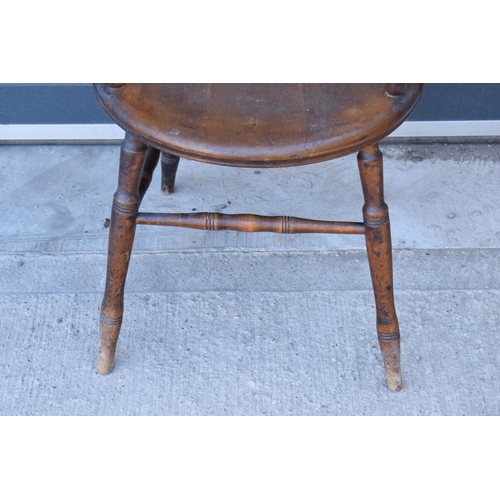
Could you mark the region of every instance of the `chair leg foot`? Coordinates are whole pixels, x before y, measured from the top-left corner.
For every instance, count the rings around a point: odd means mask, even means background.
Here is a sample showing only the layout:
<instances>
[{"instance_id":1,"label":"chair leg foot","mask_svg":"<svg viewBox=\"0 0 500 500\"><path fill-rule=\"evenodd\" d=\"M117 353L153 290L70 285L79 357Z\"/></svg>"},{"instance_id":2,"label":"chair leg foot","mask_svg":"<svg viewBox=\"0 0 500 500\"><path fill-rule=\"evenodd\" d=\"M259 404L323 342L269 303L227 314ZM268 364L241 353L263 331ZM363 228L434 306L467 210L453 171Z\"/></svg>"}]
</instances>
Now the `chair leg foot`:
<instances>
[{"instance_id":1,"label":"chair leg foot","mask_svg":"<svg viewBox=\"0 0 500 500\"><path fill-rule=\"evenodd\" d=\"M393 392L399 392L402 388L402 378L400 362L400 338L392 342L384 342L379 340L379 343L383 357L386 376L387 388Z\"/></svg>"},{"instance_id":2,"label":"chair leg foot","mask_svg":"<svg viewBox=\"0 0 500 500\"><path fill-rule=\"evenodd\" d=\"M98 357L98 370L101 375L108 375L113 371L116 348L121 326L121 318L115 319L101 315L100 326L101 339Z\"/></svg>"},{"instance_id":3,"label":"chair leg foot","mask_svg":"<svg viewBox=\"0 0 500 500\"><path fill-rule=\"evenodd\" d=\"M113 352L113 359L110 360L107 353L101 348L99 351L99 358L97 362L97 369L100 375L108 375L112 372L115 365L115 356Z\"/></svg>"},{"instance_id":4,"label":"chair leg foot","mask_svg":"<svg viewBox=\"0 0 500 500\"><path fill-rule=\"evenodd\" d=\"M114 366L114 359L111 361L108 360L110 359L106 359L105 355L100 352L98 360L98 371L100 375L106 375L110 374L113 370Z\"/></svg>"}]
</instances>

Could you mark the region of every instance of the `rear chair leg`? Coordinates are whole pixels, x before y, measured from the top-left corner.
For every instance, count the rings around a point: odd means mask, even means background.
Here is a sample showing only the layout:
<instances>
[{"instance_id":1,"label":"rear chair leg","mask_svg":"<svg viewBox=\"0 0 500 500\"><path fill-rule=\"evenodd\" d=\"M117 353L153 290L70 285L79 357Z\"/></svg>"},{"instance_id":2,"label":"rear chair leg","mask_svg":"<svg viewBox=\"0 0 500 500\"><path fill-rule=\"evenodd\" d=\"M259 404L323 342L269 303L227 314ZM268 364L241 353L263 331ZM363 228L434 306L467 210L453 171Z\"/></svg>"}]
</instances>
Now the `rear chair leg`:
<instances>
[{"instance_id":1,"label":"rear chair leg","mask_svg":"<svg viewBox=\"0 0 500 500\"><path fill-rule=\"evenodd\" d=\"M139 187L144 163L148 149L146 145L132 135L127 133L121 147L118 187L114 197L110 222L107 274L105 292L101 308L100 323L101 339L98 362L98 369L101 374L109 374L113 370L116 346L121 326L123 311L123 300L125 283L136 227L136 219L140 203Z\"/></svg>"},{"instance_id":2,"label":"rear chair leg","mask_svg":"<svg viewBox=\"0 0 500 500\"><path fill-rule=\"evenodd\" d=\"M177 156L168 153L162 152L161 155L162 179L161 188L164 194L172 194L174 190L175 179L177 171L180 158Z\"/></svg>"},{"instance_id":3,"label":"rear chair leg","mask_svg":"<svg viewBox=\"0 0 500 500\"><path fill-rule=\"evenodd\" d=\"M160 151L150 146L147 151L143 169L139 188L139 192L140 200L142 200L150 185L152 180L153 174L157 166L160 154Z\"/></svg>"},{"instance_id":4,"label":"rear chair leg","mask_svg":"<svg viewBox=\"0 0 500 500\"><path fill-rule=\"evenodd\" d=\"M396 314L393 293L392 250L388 208L384 200L382 155L376 143L362 148L357 157L365 203L363 209L366 243L376 305L378 338L383 357L388 388L395 392L400 391L402 387L402 380L400 362L400 337L398 320Z\"/></svg>"}]
</instances>

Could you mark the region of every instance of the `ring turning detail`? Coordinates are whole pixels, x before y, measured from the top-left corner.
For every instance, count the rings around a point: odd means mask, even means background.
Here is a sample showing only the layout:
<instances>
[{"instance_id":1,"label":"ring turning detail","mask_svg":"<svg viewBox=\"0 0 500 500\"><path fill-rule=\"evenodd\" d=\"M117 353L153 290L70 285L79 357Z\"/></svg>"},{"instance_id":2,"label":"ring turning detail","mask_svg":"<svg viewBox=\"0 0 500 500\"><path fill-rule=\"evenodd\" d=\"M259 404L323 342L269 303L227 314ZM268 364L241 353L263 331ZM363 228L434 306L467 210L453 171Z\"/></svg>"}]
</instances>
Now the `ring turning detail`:
<instances>
[{"instance_id":1,"label":"ring turning detail","mask_svg":"<svg viewBox=\"0 0 500 500\"><path fill-rule=\"evenodd\" d=\"M168 214L152 213L139 213L136 220L137 224L179 227L211 231L228 230L246 232L271 232L287 234L308 233L353 234L364 234L365 230L363 223L313 220L287 216L263 216L251 214L231 214L204 212L197 213L172 213Z\"/></svg>"}]
</instances>

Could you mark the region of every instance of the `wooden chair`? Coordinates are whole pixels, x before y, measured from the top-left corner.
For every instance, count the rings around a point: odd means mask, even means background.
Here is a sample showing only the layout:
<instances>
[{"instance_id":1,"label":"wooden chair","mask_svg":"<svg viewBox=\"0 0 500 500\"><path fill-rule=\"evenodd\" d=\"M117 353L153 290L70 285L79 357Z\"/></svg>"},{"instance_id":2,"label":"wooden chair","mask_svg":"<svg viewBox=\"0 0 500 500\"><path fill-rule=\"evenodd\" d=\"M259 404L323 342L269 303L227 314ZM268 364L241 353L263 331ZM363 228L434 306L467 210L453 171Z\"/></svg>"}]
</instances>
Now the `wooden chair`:
<instances>
[{"instance_id":1,"label":"wooden chair","mask_svg":"<svg viewBox=\"0 0 500 500\"><path fill-rule=\"evenodd\" d=\"M284 233L337 233L364 234L376 303L376 325L385 367L388 389L398 392L402 386L400 363L400 334L393 298L392 253L388 208L384 200L382 155L377 143L398 127L409 115L417 103L423 88L423 84L94 84L98 100L112 119L127 132L121 148L118 187L113 200L110 228L106 287L100 315L101 341L98 366L100 374L108 374L113 370L116 346L122 320L125 281L137 224L176 226L209 230L265 231ZM161 154L162 190L166 193L173 193L179 157L235 167L286 167L321 162L356 152L362 187L364 193L363 222L331 222L284 216L231 215L219 213L181 213L171 214L139 213L139 208Z\"/></svg>"}]
</instances>

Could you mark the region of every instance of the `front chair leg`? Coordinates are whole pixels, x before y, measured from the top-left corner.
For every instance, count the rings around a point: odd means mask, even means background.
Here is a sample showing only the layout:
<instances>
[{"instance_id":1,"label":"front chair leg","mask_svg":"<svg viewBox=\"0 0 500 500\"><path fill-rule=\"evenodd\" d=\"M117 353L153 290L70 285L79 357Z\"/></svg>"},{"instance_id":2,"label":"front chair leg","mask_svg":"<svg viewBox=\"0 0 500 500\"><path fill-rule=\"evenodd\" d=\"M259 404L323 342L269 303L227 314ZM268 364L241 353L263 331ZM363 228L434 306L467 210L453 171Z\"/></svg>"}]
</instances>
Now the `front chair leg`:
<instances>
[{"instance_id":1,"label":"front chair leg","mask_svg":"<svg viewBox=\"0 0 500 500\"><path fill-rule=\"evenodd\" d=\"M366 243L376 305L378 338L385 366L387 385L390 390L396 392L402 389L402 380L400 362L400 341L399 326L394 303L393 291L392 250L388 208L384 200L382 154L378 147L378 143L361 149L357 157L365 203L363 209Z\"/></svg>"},{"instance_id":2,"label":"front chair leg","mask_svg":"<svg viewBox=\"0 0 500 500\"><path fill-rule=\"evenodd\" d=\"M123 302L125 282L136 228L136 219L140 203L139 187L147 150L147 146L132 135L127 133L121 147L120 163L118 187L114 197L110 221L107 273L105 292L101 308L100 323L101 339L98 362L98 369L100 374L109 374L113 369L116 346L121 326L123 311Z\"/></svg>"}]
</instances>

